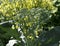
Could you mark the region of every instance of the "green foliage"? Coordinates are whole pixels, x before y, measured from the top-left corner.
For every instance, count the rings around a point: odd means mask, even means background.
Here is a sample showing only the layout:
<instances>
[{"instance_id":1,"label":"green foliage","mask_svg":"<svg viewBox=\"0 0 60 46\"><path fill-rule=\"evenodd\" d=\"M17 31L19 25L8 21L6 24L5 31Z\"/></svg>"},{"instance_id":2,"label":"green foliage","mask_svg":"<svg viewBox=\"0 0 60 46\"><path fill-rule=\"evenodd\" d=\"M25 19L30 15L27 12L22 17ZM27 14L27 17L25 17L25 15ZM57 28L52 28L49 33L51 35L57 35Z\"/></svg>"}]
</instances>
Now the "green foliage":
<instances>
[{"instance_id":1,"label":"green foliage","mask_svg":"<svg viewBox=\"0 0 60 46\"><path fill-rule=\"evenodd\" d=\"M58 17L56 13L60 12L60 11L58 11L56 10L60 8L58 8L53 5L57 5L55 4L56 0L55 2L50 0L0 0L0 31L1 29L0 33L0 37L1 35L0 40L0 45L2 46L6 46L6 45L11 38L12 36L14 40L15 39L16 39L21 41L22 42L15 45L13 46L50 46L48 45L55 43L53 42L59 41L55 39L57 39L56 35L58 34L54 34L58 31L54 31L57 29L54 30L51 30L52 25L53 26L56 26L60 24L60 22L59 20L57 24L57 20L59 19L59 15ZM27 42L25 44L22 40L22 38L18 38L21 36L21 33L17 31L20 29L23 33L23 34L25 37L25 39L23 39ZM45 28L46 26L47 28L48 29Z\"/></svg>"}]
</instances>

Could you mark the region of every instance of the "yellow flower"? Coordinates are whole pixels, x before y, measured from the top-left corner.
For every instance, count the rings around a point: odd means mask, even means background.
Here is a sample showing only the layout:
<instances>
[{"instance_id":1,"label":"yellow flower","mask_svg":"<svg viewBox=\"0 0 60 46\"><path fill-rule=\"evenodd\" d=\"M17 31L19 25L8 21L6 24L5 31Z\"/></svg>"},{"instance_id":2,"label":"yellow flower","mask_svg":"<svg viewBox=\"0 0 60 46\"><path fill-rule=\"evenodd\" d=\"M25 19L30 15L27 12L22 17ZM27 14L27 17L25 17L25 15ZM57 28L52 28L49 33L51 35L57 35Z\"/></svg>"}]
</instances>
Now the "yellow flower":
<instances>
[{"instance_id":1,"label":"yellow flower","mask_svg":"<svg viewBox=\"0 0 60 46\"><path fill-rule=\"evenodd\" d=\"M28 16L27 15L24 19L24 20L28 20Z\"/></svg>"},{"instance_id":2,"label":"yellow flower","mask_svg":"<svg viewBox=\"0 0 60 46\"><path fill-rule=\"evenodd\" d=\"M19 4L19 2L16 2L16 8Z\"/></svg>"},{"instance_id":3,"label":"yellow flower","mask_svg":"<svg viewBox=\"0 0 60 46\"><path fill-rule=\"evenodd\" d=\"M33 1L31 0L26 0L26 4L28 9L32 8L32 5Z\"/></svg>"},{"instance_id":4,"label":"yellow flower","mask_svg":"<svg viewBox=\"0 0 60 46\"><path fill-rule=\"evenodd\" d=\"M0 8L1 10L1 6L0 4Z\"/></svg>"},{"instance_id":5,"label":"yellow flower","mask_svg":"<svg viewBox=\"0 0 60 46\"><path fill-rule=\"evenodd\" d=\"M32 40L34 39L33 36L28 36L26 37Z\"/></svg>"},{"instance_id":6,"label":"yellow flower","mask_svg":"<svg viewBox=\"0 0 60 46\"><path fill-rule=\"evenodd\" d=\"M10 4L8 4L7 3L6 8L9 8L10 6Z\"/></svg>"},{"instance_id":7,"label":"yellow flower","mask_svg":"<svg viewBox=\"0 0 60 46\"><path fill-rule=\"evenodd\" d=\"M12 25L12 29L15 29L14 25Z\"/></svg>"},{"instance_id":8,"label":"yellow flower","mask_svg":"<svg viewBox=\"0 0 60 46\"><path fill-rule=\"evenodd\" d=\"M6 14L7 17L9 17L9 14Z\"/></svg>"},{"instance_id":9,"label":"yellow flower","mask_svg":"<svg viewBox=\"0 0 60 46\"><path fill-rule=\"evenodd\" d=\"M16 25L16 29L20 28L18 27L20 26Z\"/></svg>"},{"instance_id":10,"label":"yellow flower","mask_svg":"<svg viewBox=\"0 0 60 46\"><path fill-rule=\"evenodd\" d=\"M27 25L25 26L27 26L31 27L32 25L32 23L30 22L25 24Z\"/></svg>"},{"instance_id":11,"label":"yellow flower","mask_svg":"<svg viewBox=\"0 0 60 46\"><path fill-rule=\"evenodd\" d=\"M0 12L3 12L3 9L0 9Z\"/></svg>"},{"instance_id":12,"label":"yellow flower","mask_svg":"<svg viewBox=\"0 0 60 46\"><path fill-rule=\"evenodd\" d=\"M38 31L35 31L36 37L38 35Z\"/></svg>"}]
</instances>

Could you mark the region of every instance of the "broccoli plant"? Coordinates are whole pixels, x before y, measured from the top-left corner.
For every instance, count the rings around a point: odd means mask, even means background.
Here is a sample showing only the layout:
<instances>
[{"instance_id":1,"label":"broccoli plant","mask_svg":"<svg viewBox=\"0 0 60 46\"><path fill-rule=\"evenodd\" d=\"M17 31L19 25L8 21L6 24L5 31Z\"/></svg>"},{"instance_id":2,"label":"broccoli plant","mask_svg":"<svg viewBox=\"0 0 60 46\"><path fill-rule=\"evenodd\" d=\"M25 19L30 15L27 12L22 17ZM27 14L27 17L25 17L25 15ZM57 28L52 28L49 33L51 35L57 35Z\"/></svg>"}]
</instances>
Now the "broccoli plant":
<instances>
[{"instance_id":1,"label":"broccoli plant","mask_svg":"<svg viewBox=\"0 0 60 46\"><path fill-rule=\"evenodd\" d=\"M20 44L19 41L17 45L16 43L16 46L41 46L42 44L43 39L41 42L40 36L42 33L43 31L44 33L43 28L45 24L46 26L48 20L49 21L51 18L53 13L54 14L57 10L57 9L54 5L56 1L55 2L50 0L49 1L47 0L0 0L0 20L1 30L2 28L1 33L4 31L4 33L0 35L4 35L0 38L1 40L0 39L1 44L5 44L2 46L5 46L7 44L8 40L15 39L20 41ZM12 37L14 38L11 38ZM2 39L3 38L5 39Z\"/></svg>"}]
</instances>

